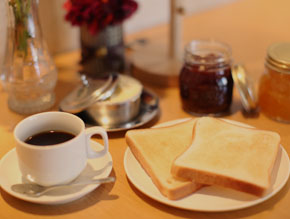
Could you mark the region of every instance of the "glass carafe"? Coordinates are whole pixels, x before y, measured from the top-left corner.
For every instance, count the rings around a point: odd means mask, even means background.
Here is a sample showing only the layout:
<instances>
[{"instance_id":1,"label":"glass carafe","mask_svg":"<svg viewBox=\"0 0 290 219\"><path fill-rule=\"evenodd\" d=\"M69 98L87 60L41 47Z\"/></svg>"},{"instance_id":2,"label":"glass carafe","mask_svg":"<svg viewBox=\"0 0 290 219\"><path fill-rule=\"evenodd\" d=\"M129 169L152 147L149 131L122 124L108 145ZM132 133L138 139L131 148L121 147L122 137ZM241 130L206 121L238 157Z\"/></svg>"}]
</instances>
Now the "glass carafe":
<instances>
[{"instance_id":1,"label":"glass carafe","mask_svg":"<svg viewBox=\"0 0 290 219\"><path fill-rule=\"evenodd\" d=\"M5 57L1 74L1 79L4 90L8 92L8 105L10 109L18 113L25 114L32 114L46 110L53 106L55 100L54 89L57 79L57 72L52 59L49 54L47 47L43 39L38 16L38 0L7 0L8 23L7 28L7 40Z\"/></svg>"}]
</instances>

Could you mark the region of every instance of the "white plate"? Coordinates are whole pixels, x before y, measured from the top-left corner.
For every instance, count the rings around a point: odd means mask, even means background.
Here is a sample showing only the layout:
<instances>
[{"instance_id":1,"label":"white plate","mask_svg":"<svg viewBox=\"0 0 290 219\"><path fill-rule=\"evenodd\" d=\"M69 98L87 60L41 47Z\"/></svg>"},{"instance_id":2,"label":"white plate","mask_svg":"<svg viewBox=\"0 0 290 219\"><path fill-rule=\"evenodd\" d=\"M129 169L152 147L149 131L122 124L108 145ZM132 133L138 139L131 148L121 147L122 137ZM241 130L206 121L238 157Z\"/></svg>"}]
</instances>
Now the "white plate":
<instances>
[{"instance_id":1,"label":"white plate","mask_svg":"<svg viewBox=\"0 0 290 219\"><path fill-rule=\"evenodd\" d=\"M11 190L11 185L23 182L22 176L18 166L17 156L15 148L10 151L1 159L0 166L0 184L3 190L13 196L23 200L35 203L44 204L62 204L70 202L80 198L97 188L101 184L96 184L76 186L69 188L63 189L59 189L49 192L42 196L38 197L29 197L25 195L17 193ZM112 167L112 158L109 152L105 156L95 159L89 159L86 167L84 170L76 180L77 181L82 181L88 179L106 177L111 173ZM96 142L91 140L91 146L100 151L103 148Z\"/></svg>"},{"instance_id":2,"label":"white plate","mask_svg":"<svg viewBox=\"0 0 290 219\"><path fill-rule=\"evenodd\" d=\"M209 186L201 189L191 195L179 200L170 200L161 194L134 156L128 146L125 153L124 160L124 165L126 173L131 183L139 190L146 195L157 201L158 201L167 205L183 209L210 212L218 212L236 210L252 206L265 201L280 191L287 181L290 173L290 166L288 154L281 145L273 171L273 176L271 182L272 186L265 194L264 196L260 198L249 194L216 186ZM159 125L159 127L178 123L187 119L182 119L169 122ZM245 126L249 126L235 121L228 120L226 121Z\"/></svg>"}]
</instances>

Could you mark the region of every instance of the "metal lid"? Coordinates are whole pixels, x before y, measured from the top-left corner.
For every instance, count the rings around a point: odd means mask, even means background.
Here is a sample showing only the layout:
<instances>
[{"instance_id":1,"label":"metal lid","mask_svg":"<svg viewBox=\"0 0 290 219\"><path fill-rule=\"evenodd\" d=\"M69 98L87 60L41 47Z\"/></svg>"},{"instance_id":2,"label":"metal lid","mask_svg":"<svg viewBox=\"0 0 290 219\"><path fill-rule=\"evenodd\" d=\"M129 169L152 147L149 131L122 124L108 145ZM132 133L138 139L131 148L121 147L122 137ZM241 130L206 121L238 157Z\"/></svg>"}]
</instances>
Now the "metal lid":
<instances>
[{"instance_id":1,"label":"metal lid","mask_svg":"<svg viewBox=\"0 0 290 219\"><path fill-rule=\"evenodd\" d=\"M277 43L273 44L268 48L266 60L266 65L274 70L282 71L282 72L286 73L290 73L290 42L285 42L281 43Z\"/></svg>"},{"instance_id":2,"label":"metal lid","mask_svg":"<svg viewBox=\"0 0 290 219\"><path fill-rule=\"evenodd\" d=\"M82 76L82 83L78 86L61 101L60 106L60 110L67 112L74 113L79 113L98 101L106 99L110 97L114 91L116 87L118 80L118 74L112 74L107 77L99 79L88 79L84 76Z\"/></svg>"},{"instance_id":3,"label":"metal lid","mask_svg":"<svg viewBox=\"0 0 290 219\"><path fill-rule=\"evenodd\" d=\"M245 68L241 65L234 65L232 69L232 74L234 82L238 89L238 91L240 95L242 104L244 108L247 112L251 112L255 110L257 107L257 100L255 92L253 83L252 82L246 74L246 72Z\"/></svg>"}]
</instances>

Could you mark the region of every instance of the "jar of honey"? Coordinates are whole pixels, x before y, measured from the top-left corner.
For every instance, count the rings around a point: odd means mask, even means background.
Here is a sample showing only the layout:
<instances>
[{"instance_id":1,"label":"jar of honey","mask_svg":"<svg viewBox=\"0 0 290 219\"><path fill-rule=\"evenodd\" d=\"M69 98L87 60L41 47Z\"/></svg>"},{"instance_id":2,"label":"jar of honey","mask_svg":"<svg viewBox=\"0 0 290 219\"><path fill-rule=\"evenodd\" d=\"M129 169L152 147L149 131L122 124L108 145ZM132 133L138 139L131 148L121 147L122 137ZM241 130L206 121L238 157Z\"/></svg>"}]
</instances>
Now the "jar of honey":
<instances>
[{"instance_id":1,"label":"jar of honey","mask_svg":"<svg viewBox=\"0 0 290 219\"><path fill-rule=\"evenodd\" d=\"M199 115L208 114L222 114L228 112L232 101L233 80L231 73L231 65L232 61L231 52L231 48L227 45L221 42L210 40L194 40L185 47L185 55L184 64L181 70L179 77L180 94L183 108L186 111L190 113Z\"/></svg>"},{"instance_id":2,"label":"jar of honey","mask_svg":"<svg viewBox=\"0 0 290 219\"><path fill-rule=\"evenodd\" d=\"M262 114L263 113L267 116L273 119L284 122L290 122L290 42L286 43L276 43L272 45L268 48L267 54L265 62L265 70L260 80L258 93L259 97L259 103Z\"/></svg>"}]
</instances>

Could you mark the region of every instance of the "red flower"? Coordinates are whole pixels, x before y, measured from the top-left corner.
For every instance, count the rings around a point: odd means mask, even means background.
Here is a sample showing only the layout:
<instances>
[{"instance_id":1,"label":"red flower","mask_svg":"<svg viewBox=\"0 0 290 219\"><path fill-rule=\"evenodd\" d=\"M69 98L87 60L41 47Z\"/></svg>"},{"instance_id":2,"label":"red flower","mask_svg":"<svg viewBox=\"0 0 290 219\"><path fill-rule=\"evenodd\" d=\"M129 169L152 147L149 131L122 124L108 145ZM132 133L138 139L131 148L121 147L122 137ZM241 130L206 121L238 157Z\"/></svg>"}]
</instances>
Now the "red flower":
<instances>
[{"instance_id":1,"label":"red flower","mask_svg":"<svg viewBox=\"0 0 290 219\"><path fill-rule=\"evenodd\" d=\"M131 16L138 8L138 4L133 0L68 0L64 3L64 7L67 11L65 18L66 20L71 22L72 25L87 25L89 31L93 34L97 33L108 25L112 25L120 23Z\"/></svg>"}]
</instances>

